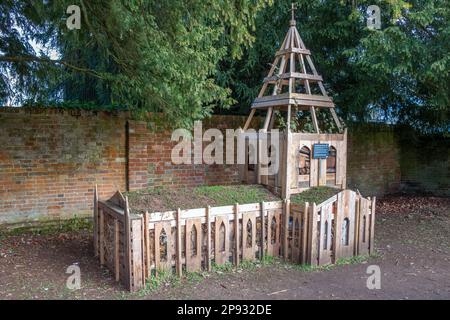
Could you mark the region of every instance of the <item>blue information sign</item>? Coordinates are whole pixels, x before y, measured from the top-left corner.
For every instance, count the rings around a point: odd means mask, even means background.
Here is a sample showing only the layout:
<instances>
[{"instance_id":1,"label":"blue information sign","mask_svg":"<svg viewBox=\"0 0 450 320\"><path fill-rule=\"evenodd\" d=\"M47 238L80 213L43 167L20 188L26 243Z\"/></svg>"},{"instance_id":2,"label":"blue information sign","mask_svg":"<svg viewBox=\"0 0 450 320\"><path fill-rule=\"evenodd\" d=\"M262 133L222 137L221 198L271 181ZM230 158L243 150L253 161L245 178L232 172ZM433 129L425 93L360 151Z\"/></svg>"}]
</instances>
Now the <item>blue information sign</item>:
<instances>
[{"instance_id":1,"label":"blue information sign","mask_svg":"<svg viewBox=\"0 0 450 320\"><path fill-rule=\"evenodd\" d=\"M325 159L328 157L329 149L329 145L327 144L314 144L313 147L313 158L316 159Z\"/></svg>"}]
</instances>

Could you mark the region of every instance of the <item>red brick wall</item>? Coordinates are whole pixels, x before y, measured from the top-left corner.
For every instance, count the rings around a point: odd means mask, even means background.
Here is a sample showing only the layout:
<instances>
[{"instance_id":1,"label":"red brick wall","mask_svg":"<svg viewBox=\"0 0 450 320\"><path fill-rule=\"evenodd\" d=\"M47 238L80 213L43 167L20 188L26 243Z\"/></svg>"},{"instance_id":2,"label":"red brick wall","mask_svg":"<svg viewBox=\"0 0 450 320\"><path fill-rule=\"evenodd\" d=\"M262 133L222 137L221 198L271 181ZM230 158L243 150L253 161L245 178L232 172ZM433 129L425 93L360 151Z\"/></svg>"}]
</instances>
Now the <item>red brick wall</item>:
<instances>
[{"instance_id":1,"label":"red brick wall","mask_svg":"<svg viewBox=\"0 0 450 320\"><path fill-rule=\"evenodd\" d=\"M150 129L147 122L139 121L129 121L129 153L128 157L129 161L128 170L129 182L129 190L137 190L145 188L155 188L162 187L177 188L189 186L228 184L234 184L239 183L238 169L236 165L218 165L194 164L194 153L192 156L192 164L173 164L171 160L171 150L179 142L171 141L171 131L166 130ZM225 129L234 129L244 125L246 117L232 116L214 116L212 119L203 121L203 131L209 128L216 128L221 130L225 140ZM225 161L225 149L224 151L224 163ZM204 142L205 147L208 143Z\"/></svg>"},{"instance_id":2,"label":"red brick wall","mask_svg":"<svg viewBox=\"0 0 450 320\"><path fill-rule=\"evenodd\" d=\"M0 224L47 219L57 219L68 216L89 214L93 199L93 187L98 184L102 197L111 195L118 188L124 191L125 185L126 160L125 147L125 115L113 115L109 113L102 113L71 111L63 111L55 109L46 110L15 108L0 108Z\"/></svg>"},{"instance_id":3,"label":"red brick wall","mask_svg":"<svg viewBox=\"0 0 450 320\"><path fill-rule=\"evenodd\" d=\"M48 219L56 219L77 215L91 215L94 185L98 184L101 198L106 198L117 190L135 190L145 188L166 187L175 188L187 186L227 184L239 183L236 165L208 165L202 164L176 165L171 162L171 149L177 142L170 141L171 132L157 127L161 120L156 114L150 122L129 121L126 113L116 114L101 112L73 111L50 109L0 108L0 224ZM364 130L360 132L350 131L348 157L348 182L350 187L357 188L367 195L380 194L397 190L399 181L398 147L390 132ZM203 121L203 128L233 129L243 126L246 117L232 116L215 116L210 120Z\"/></svg>"}]
</instances>

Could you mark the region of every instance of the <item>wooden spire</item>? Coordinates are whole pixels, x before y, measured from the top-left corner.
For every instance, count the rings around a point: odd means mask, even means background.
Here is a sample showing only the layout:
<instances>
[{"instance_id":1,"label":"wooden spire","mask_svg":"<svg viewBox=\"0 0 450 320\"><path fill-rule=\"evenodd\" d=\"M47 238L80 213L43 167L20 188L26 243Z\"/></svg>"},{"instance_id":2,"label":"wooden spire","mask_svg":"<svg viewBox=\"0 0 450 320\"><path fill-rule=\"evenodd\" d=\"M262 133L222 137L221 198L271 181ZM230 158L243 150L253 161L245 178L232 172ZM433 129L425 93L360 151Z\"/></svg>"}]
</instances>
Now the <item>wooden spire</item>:
<instances>
[{"instance_id":1,"label":"wooden spire","mask_svg":"<svg viewBox=\"0 0 450 320\"><path fill-rule=\"evenodd\" d=\"M265 124L263 129L267 131L274 108L288 110L288 115L292 105L301 110L310 110L312 119L316 132L320 133L315 114L315 108L329 108L335 122L341 131L342 126L334 110L335 105L332 100L327 94L323 84L323 79L318 73L311 58L311 52L305 46L296 27L295 14L295 5L292 3L290 25L289 29L279 50L276 52L274 61L268 75L264 78L262 87L257 97L253 102L251 107L252 109L244 128L245 131L248 127L256 109L260 109L267 110L267 114Z\"/></svg>"}]
</instances>

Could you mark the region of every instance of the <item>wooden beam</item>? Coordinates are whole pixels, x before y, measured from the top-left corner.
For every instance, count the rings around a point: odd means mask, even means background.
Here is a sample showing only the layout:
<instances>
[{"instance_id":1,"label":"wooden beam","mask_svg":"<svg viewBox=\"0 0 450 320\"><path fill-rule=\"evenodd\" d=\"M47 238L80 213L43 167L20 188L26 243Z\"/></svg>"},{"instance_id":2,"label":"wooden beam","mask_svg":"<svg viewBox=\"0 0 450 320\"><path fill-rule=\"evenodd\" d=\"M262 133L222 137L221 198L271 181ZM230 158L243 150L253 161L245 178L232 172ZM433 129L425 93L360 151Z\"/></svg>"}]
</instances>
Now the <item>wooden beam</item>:
<instances>
[{"instance_id":1,"label":"wooden beam","mask_svg":"<svg viewBox=\"0 0 450 320\"><path fill-rule=\"evenodd\" d=\"M284 203L284 217L283 222L284 220L283 241L283 256L286 261L288 260L288 256L289 234L289 230L290 210L290 200L285 198Z\"/></svg>"},{"instance_id":2,"label":"wooden beam","mask_svg":"<svg viewBox=\"0 0 450 320\"><path fill-rule=\"evenodd\" d=\"M270 121L272 117L273 112L273 108L271 107L269 107L266 115L265 121L263 126L263 130L266 131L268 130L268 128ZM256 109L251 109L254 110Z\"/></svg>"},{"instance_id":3,"label":"wooden beam","mask_svg":"<svg viewBox=\"0 0 450 320\"><path fill-rule=\"evenodd\" d=\"M132 265L131 260L132 262L131 251L131 240L130 219L130 215L128 197L125 197L124 216L124 226L125 248L125 252L124 257L125 255L126 275L126 280L127 286L129 290L132 290L132 285L133 281L132 276Z\"/></svg>"},{"instance_id":4,"label":"wooden beam","mask_svg":"<svg viewBox=\"0 0 450 320\"><path fill-rule=\"evenodd\" d=\"M182 275L182 248L181 250L182 242L181 221L181 209L179 208L177 209L176 220L176 271L178 276L181 277ZM188 246L188 242L186 240L186 247ZM167 235L170 236L170 233ZM169 261L169 256L168 259Z\"/></svg>"},{"instance_id":5,"label":"wooden beam","mask_svg":"<svg viewBox=\"0 0 450 320\"><path fill-rule=\"evenodd\" d=\"M234 211L235 215L234 222L234 226L235 246L235 265L236 267L239 265L240 261L239 262L240 257L239 246L240 248L239 225L239 205L237 202L234 206Z\"/></svg>"},{"instance_id":6,"label":"wooden beam","mask_svg":"<svg viewBox=\"0 0 450 320\"><path fill-rule=\"evenodd\" d=\"M120 250L120 236L119 221L118 219L114 219L114 265L115 281L119 283L120 277L120 259L119 255L120 253L119 248Z\"/></svg>"},{"instance_id":7,"label":"wooden beam","mask_svg":"<svg viewBox=\"0 0 450 320\"><path fill-rule=\"evenodd\" d=\"M100 261L100 265L103 266L105 262L104 251L104 213L103 209L100 209L99 212L99 247Z\"/></svg>"},{"instance_id":8,"label":"wooden beam","mask_svg":"<svg viewBox=\"0 0 450 320\"><path fill-rule=\"evenodd\" d=\"M261 224L261 228L260 255L260 259L262 260L264 259L265 251L265 204L263 200L260 204L260 214Z\"/></svg>"},{"instance_id":9,"label":"wooden beam","mask_svg":"<svg viewBox=\"0 0 450 320\"><path fill-rule=\"evenodd\" d=\"M310 109L310 110L313 123L314 128L317 133L321 133L320 132L317 119L314 107L312 105Z\"/></svg>"},{"instance_id":10,"label":"wooden beam","mask_svg":"<svg viewBox=\"0 0 450 320\"><path fill-rule=\"evenodd\" d=\"M311 55L311 54L310 50L306 49L296 48L290 48L286 49L280 50L276 52L276 56L282 56L284 55L293 53L298 54Z\"/></svg>"},{"instance_id":11,"label":"wooden beam","mask_svg":"<svg viewBox=\"0 0 450 320\"><path fill-rule=\"evenodd\" d=\"M330 108L330 111L335 122L339 130L339 132L342 132L343 127L338 118L336 112L334 108Z\"/></svg>"},{"instance_id":12,"label":"wooden beam","mask_svg":"<svg viewBox=\"0 0 450 320\"><path fill-rule=\"evenodd\" d=\"M94 230L93 234L94 246L94 256L98 256L99 254L99 242L98 244L99 236L99 227L98 222L99 224L98 217L98 193L97 184L95 185L94 194L94 207L93 212L94 218L93 216L94 224Z\"/></svg>"},{"instance_id":13,"label":"wooden beam","mask_svg":"<svg viewBox=\"0 0 450 320\"><path fill-rule=\"evenodd\" d=\"M263 82L266 83L274 83L278 81L280 79L291 79L293 78L297 79L301 79L313 81L323 81L322 77L319 75L312 75L305 72L300 73L298 72L291 71L291 72L284 73L264 78Z\"/></svg>"},{"instance_id":14,"label":"wooden beam","mask_svg":"<svg viewBox=\"0 0 450 320\"><path fill-rule=\"evenodd\" d=\"M255 111L253 108L250 113L248 118L247 119L243 129L243 131L246 131L248 128L255 113Z\"/></svg>"},{"instance_id":15,"label":"wooden beam","mask_svg":"<svg viewBox=\"0 0 450 320\"><path fill-rule=\"evenodd\" d=\"M211 208L212 207L208 206L206 208L206 214L207 234L207 247L206 262L206 266L208 271L211 271L211 219L210 214Z\"/></svg>"},{"instance_id":16,"label":"wooden beam","mask_svg":"<svg viewBox=\"0 0 450 320\"><path fill-rule=\"evenodd\" d=\"M376 197L373 197L372 202L371 200L371 205L370 224L370 229L369 255L370 255L374 254L375 250L374 241L374 235L375 221L375 217Z\"/></svg>"},{"instance_id":17,"label":"wooden beam","mask_svg":"<svg viewBox=\"0 0 450 320\"><path fill-rule=\"evenodd\" d=\"M145 256L146 260L146 278L150 277L151 273L151 261L150 257L151 253L150 248L149 226L149 215L148 211L146 211L144 217L144 237L146 252Z\"/></svg>"}]
</instances>

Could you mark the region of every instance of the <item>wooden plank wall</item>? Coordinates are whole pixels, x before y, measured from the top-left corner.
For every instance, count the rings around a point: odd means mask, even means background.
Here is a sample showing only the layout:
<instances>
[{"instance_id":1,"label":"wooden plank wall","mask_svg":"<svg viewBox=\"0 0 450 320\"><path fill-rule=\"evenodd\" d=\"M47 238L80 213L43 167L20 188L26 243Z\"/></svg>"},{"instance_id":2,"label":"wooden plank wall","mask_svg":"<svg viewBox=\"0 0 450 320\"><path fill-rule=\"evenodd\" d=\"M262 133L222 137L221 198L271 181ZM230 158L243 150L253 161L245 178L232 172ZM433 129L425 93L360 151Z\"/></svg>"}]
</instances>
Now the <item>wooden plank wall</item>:
<instances>
[{"instance_id":1,"label":"wooden plank wall","mask_svg":"<svg viewBox=\"0 0 450 320\"><path fill-rule=\"evenodd\" d=\"M162 271L177 271L177 268L188 272L192 272L211 269L210 265L232 263L237 266L244 260L252 261L265 255L278 255L281 245L281 238L280 234L282 219L283 206L281 201L278 202L269 202L219 207L211 207L187 210L181 210L150 214L147 223L147 233L154 233L152 237L148 236L154 244L149 249L145 248L144 251L149 253L147 274L156 274ZM177 241L180 242L180 251L170 253L164 257L160 254ZM177 228L183 236L178 241ZM163 239L161 235L163 231L167 238ZM161 248L165 241L163 250Z\"/></svg>"}]
</instances>

